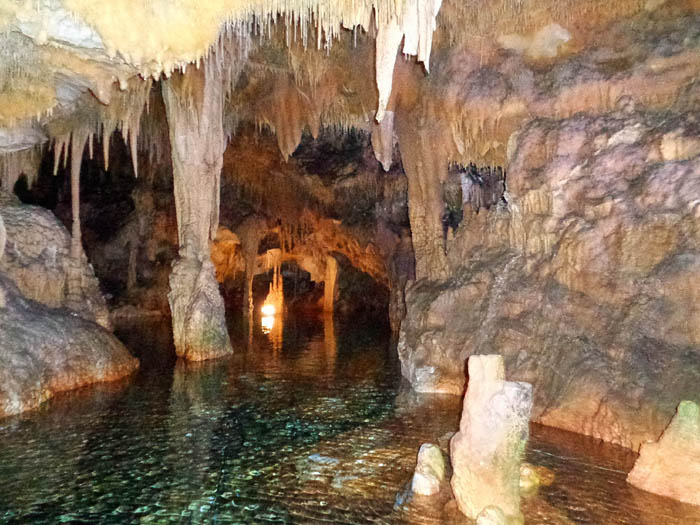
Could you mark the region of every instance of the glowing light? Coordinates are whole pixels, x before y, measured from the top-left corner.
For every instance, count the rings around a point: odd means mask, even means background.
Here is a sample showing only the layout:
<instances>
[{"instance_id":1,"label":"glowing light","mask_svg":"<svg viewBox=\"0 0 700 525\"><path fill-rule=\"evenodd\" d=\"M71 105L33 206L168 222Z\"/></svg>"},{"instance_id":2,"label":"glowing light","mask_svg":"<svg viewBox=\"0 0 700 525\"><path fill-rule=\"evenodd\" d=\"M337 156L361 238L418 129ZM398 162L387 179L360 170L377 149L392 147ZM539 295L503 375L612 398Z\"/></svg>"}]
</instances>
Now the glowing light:
<instances>
[{"instance_id":1,"label":"glowing light","mask_svg":"<svg viewBox=\"0 0 700 525\"><path fill-rule=\"evenodd\" d=\"M270 315L266 316L263 316L261 320L261 324L262 330L264 334L269 334L272 330L274 326L275 322L275 318L274 315Z\"/></svg>"},{"instance_id":2,"label":"glowing light","mask_svg":"<svg viewBox=\"0 0 700 525\"><path fill-rule=\"evenodd\" d=\"M276 307L272 304L267 303L263 305L261 309L261 313L265 316L274 316L276 312Z\"/></svg>"}]
</instances>

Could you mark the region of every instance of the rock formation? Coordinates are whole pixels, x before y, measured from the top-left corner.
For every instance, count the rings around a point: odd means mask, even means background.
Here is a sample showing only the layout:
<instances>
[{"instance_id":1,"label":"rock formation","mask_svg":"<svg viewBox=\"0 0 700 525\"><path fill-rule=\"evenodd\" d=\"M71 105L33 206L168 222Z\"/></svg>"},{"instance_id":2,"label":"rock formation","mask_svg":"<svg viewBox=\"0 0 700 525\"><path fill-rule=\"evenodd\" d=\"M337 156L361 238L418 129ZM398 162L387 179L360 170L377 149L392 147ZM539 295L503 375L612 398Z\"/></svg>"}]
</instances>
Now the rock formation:
<instances>
[{"instance_id":1,"label":"rock formation","mask_svg":"<svg viewBox=\"0 0 700 525\"><path fill-rule=\"evenodd\" d=\"M597 117L583 115L561 120L543 119L532 122L514 138L507 177L506 205L475 213L467 212L449 252L454 273L448 281L419 283L408 290L408 312L399 348L404 374L419 391L460 393L465 383L461 363L471 354L495 350L502 354L513 378L534 384L533 420L635 448L660 434L682 398L697 398L699 381L696 284L699 265L698 201L700 197L700 145L693 146L700 113L659 114L622 111Z\"/></svg>"},{"instance_id":2,"label":"rock formation","mask_svg":"<svg viewBox=\"0 0 700 525\"><path fill-rule=\"evenodd\" d=\"M0 233L1 240L6 230L5 256L0 260L0 271L11 279L25 297L55 308L60 307L69 308L85 318L96 322L106 328L110 327L109 313L93 271L81 249L77 263L71 252L71 238L66 230L50 212L35 206L22 205L14 196L0 191L0 210L5 224L4 231ZM78 282L69 286L70 275Z\"/></svg>"},{"instance_id":3,"label":"rock formation","mask_svg":"<svg viewBox=\"0 0 700 525\"><path fill-rule=\"evenodd\" d=\"M520 515L520 473L522 458L529 435L529 420L532 403L532 387L526 383L506 382L503 358L498 355L472 355L468 362L469 383L465 397L459 432L450 440L450 456L453 468L451 483L459 508L466 516L475 519L488 507L496 506L508 517L517 519Z\"/></svg>"},{"instance_id":4,"label":"rock formation","mask_svg":"<svg viewBox=\"0 0 700 525\"><path fill-rule=\"evenodd\" d=\"M427 443L420 446L418 454L417 463L411 483L411 489L413 493L426 496L431 496L436 494L440 491L441 485L445 480L445 463L442 452L438 446Z\"/></svg>"},{"instance_id":5,"label":"rock formation","mask_svg":"<svg viewBox=\"0 0 700 525\"><path fill-rule=\"evenodd\" d=\"M209 62L203 71L190 70L187 75L172 78L162 85L168 119L173 166L174 187L179 239L179 258L174 264L170 279L170 302L176 351L178 356L189 360L198 361L225 356L232 351L224 314L224 305L219 290L210 253L210 241L215 237L218 227L220 180L224 146L222 119L223 87L221 73Z\"/></svg>"},{"instance_id":6,"label":"rock formation","mask_svg":"<svg viewBox=\"0 0 700 525\"><path fill-rule=\"evenodd\" d=\"M690 401L682 401L679 405L676 414L657 442L643 444L638 458L627 479L629 483L644 490L696 505L700 505L700 408L697 403Z\"/></svg>"},{"instance_id":7,"label":"rock formation","mask_svg":"<svg viewBox=\"0 0 700 525\"><path fill-rule=\"evenodd\" d=\"M13 197L0 193L0 418L34 408L57 392L73 389L93 382L117 380L137 369L138 362L115 337L104 328L109 318L93 272L81 249L80 256L80 302L69 300L67 280L71 265L75 260L70 253L71 241L65 229L50 212L33 206L22 205Z\"/></svg>"},{"instance_id":8,"label":"rock formation","mask_svg":"<svg viewBox=\"0 0 700 525\"><path fill-rule=\"evenodd\" d=\"M463 393L463 363L471 354L502 353L513 376L534 384L534 420L635 448L661 433L681 399L698 399L700 337L698 333L698 212L699 5L697 0L582 2L578 0L467 1L457 0L232 1L160 3L145 11L134 2L73 0L10 2L0 10L0 181L4 191L36 181L46 145L53 150L55 171L71 159L74 264L67 273L67 301L79 303L84 261L78 257L87 209L80 201L81 159L93 157L94 142L100 142L106 170L112 135L121 135L137 176L139 160L150 167L171 163L177 214L179 258L170 276L170 301L177 352L190 360L230 354L222 303L209 254L219 221L240 240L216 246L217 273L223 280L245 268L247 304L252 304L252 282L264 250L281 249L283 261L322 275L326 257L344 258L389 290L391 325L398 330L402 372L418 391ZM362 173L346 157L330 167L324 136L363 136L380 163ZM129 237L127 288L138 282L138 241L148 234L140 228ZM397 196L407 196L397 221L385 193L393 176ZM261 247L269 233L277 245ZM219 200L222 165L224 199ZM304 176L289 177L301 165ZM257 224L244 236L246 222ZM4 259L15 257L10 244ZM170 265L163 263L160 284Z\"/></svg>"},{"instance_id":9,"label":"rock formation","mask_svg":"<svg viewBox=\"0 0 700 525\"><path fill-rule=\"evenodd\" d=\"M57 392L73 389L94 382L116 380L129 374L137 368L138 362L114 336L98 325L82 318L65 309L54 309L22 296L18 287L7 276L0 274L0 327L0 417L18 413L34 408Z\"/></svg>"}]
</instances>

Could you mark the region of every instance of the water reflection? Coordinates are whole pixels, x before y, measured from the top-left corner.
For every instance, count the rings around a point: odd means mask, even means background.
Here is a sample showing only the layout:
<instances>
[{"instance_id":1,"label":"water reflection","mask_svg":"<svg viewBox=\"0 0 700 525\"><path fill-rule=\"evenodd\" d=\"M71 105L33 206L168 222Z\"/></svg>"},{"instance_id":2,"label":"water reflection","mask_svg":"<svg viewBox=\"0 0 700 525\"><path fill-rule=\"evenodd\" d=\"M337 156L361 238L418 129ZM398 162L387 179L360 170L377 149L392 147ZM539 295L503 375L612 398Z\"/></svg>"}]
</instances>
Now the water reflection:
<instances>
[{"instance_id":1,"label":"water reflection","mask_svg":"<svg viewBox=\"0 0 700 525\"><path fill-rule=\"evenodd\" d=\"M268 335L274 327L275 323L275 315L263 315L261 321L261 327L264 334Z\"/></svg>"},{"instance_id":2,"label":"water reflection","mask_svg":"<svg viewBox=\"0 0 700 525\"><path fill-rule=\"evenodd\" d=\"M127 523L275 523L440 523L465 521L440 509L415 507L394 509L395 496L410 479L419 445L424 442L446 444L446 436L458 426L460 400L453 396L421 396L401 386L395 358L383 337L371 334L370 327L356 323L355 330L339 329L331 317L317 320L286 319L284 338L276 344L256 324L250 349L236 347L234 359L195 364L180 363L149 368L119 387L100 385L54 398L40 411L0 421L0 523ZM623 481L635 455L579 436L534 426L527 459L555 470L556 482L523 504L528 523L680 524L700 521L700 510L633 489ZM140 344L142 353L159 353Z\"/></svg>"}]
</instances>

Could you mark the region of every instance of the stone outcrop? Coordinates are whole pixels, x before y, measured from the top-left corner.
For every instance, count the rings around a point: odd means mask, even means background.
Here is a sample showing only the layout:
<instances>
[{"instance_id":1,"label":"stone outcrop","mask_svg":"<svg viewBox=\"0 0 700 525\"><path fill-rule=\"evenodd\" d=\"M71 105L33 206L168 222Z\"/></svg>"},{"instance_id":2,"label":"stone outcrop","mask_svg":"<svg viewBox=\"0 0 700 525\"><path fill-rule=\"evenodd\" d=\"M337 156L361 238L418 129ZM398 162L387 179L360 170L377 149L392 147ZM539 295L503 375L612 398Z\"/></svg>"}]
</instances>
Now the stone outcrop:
<instances>
[{"instance_id":1,"label":"stone outcrop","mask_svg":"<svg viewBox=\"0 0 700 525\"><path fill-rule=\"evenodd\" d=\"M82 280L85 304L75 309L65 308L72 305L63 294L70 261L70 239L65 229L48 211L20 204L9 196L0 194L0 418L34 408L57 392L72 389L95 382L115 380L128 375L138 367L138 362L112 334L91 320L105 310L103 320L107 320L104 302L97 288L97 281L83 254ZM7 224L7 242L5 235L3 223Z\"/></svg>"},{"instance_id":2,"label":"stone outcrop","mask_svg":"<svg viewBox=\"0 0 700 525\"><path fill-rule=\"evenodd\" d=\"M509 518L520 519L520 473L522 458L529 435L529 421L532 404L532 388L528 383L506 382L503 358L498 355L473 355L468 360L469 384L465 397L459 431L450 442L450 454L453 470L451 485L460 511L470 518L476 519L485 508L496 506Z\"/></svg>"},{"instance_id":3,"label":"stone outcrop","mask_svg":"<svg viewBox=\"0 0 700 525\"><path fill-rule=\"evenodd\" d=\"M0 192L0 212L3 217L7 238L4 257L0 260L0 270L14 282L24 296L53 308L62 307L71 309L83 318L94 321L106 328L110 328L109 313L92 268L82 252L77 260L71 256L71 237L66 229L51 212L40 207L24 205L12 195ZM70 276L77 282L68 283Z\"/></svg>"},{"instance_id":4,"label":"stone outcrop","mask_svg":"<svg viewBox=\"0 0 700 525\"><path fill-rule=\"evenodd\" d=\"M691 401L681 401L675 416L660 438L658 442L642 444L640 455L627 479L629 483L644 490L696 505L700 505L700 405Z\"/></svg>"},{"instance_id":5,"label":"stone outcrop","mask_svg":"<svg viewBox=\"0 0 700 525\"><path fill-rule=\"evenodd\" d=\"M698 138L700 112L663 113L639 112L622 98L619 111L599 116L578 115L567 119L535 119L511 139L505 202L477 213L467 209L448 251L449 279L419 281L407 289L407 317L402 326L399 349L403 373L418 391L460 394L465 384L464 362L472 354L497 352L503 355L511 377L534 384L533 420L633 448L660 435L681 399L697 399L700 394L700 341L697 284L700 274L700 142Z\"/></svg>"},{"instance_id":6,"label":"stone outcrop","mask_svg":"<svg viewBox=\"0 0 700 525\"><path fill-rule=\"evenodd\" d=\"M0 417L18 413L35 408L57 392L72 389L95 382L115 380L126 376L137 368L138 362L114 336L99 325L78 316L73 312L65 309L55 309L24 297L11 279L0 272Z\"/></svg>"}]
</instances>

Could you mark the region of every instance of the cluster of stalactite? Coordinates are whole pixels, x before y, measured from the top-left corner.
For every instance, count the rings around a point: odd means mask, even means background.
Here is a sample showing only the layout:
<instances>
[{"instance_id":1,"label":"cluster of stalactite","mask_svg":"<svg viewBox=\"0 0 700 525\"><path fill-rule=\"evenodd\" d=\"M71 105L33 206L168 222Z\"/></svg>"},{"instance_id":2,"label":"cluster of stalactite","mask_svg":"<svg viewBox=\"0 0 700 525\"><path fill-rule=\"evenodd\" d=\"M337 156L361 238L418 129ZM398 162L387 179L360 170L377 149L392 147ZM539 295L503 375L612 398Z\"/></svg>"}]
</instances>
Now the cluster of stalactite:
<instances>
[{"instance_id":1,"label":"cluster of stalactite","mask_svg":"<svg viewBox=\"0 0 700 525\"><path fill-rule=\"evenodd\" d=\"M469 205L476 213L482 208L489 209L497 203L504 202L505 182L505 172L502 167L485 167L478 169L475 164L470 164L467 168L460 170L460 181L462 192L462 202L465 206Z\"/></svg>"}]
</instances>

